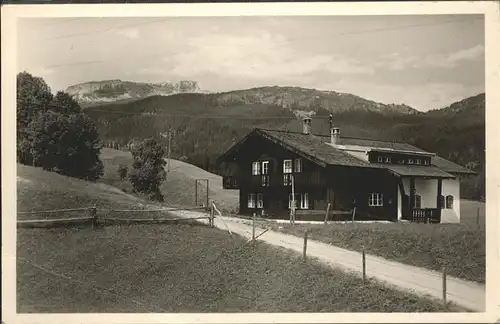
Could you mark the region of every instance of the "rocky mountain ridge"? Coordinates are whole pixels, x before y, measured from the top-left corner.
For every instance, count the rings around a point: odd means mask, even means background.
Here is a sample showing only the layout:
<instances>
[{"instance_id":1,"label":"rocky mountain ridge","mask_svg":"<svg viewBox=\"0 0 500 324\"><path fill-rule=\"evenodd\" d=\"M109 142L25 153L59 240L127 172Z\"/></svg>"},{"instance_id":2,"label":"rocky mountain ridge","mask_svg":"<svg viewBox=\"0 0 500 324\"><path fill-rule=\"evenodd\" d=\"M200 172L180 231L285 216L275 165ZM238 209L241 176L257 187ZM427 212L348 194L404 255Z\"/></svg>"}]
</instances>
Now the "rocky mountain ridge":
<instances>
[{"instance_id":1,"label":"rocky mountain ridge","mask_svg":"<svg viewBox=\"0 0 500 324\"><path fill-rule=\"evenodd\" d=\"M81 104L85 104L108 103L126 100L140 99L158 95L166 96L181 93L199 93L203 92L196 81L184 80L176 82L148 83L116 80L93 81L82 83L68 87L65 91L72 96Z\"/></svg>"}]
</instances>

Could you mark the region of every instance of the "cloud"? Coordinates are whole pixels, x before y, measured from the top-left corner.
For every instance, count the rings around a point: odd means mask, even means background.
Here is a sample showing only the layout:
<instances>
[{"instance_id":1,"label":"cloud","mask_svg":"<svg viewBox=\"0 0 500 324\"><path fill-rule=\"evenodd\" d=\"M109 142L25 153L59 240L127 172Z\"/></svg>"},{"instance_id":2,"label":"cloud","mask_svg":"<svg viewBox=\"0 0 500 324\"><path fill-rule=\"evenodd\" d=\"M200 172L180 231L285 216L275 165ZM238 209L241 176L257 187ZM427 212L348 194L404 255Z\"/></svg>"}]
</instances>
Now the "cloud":
<instances>
[{"instance_id":1,"label":"cloud","mask_svg":"<svg viewBox=\"0 0 500 324\"><path fill-rule=\"evenodd\" d=\"M449 69L454 68L466 61L476 61L482 59L484 60L484 45L477 45L470 48L444 54L437 54L433 53L420 57L406 53L402 53L396 52L382 56L376 64L377 67L386 68L390 70L395 71L413 68L444 68Z\"/></svg>"},{"instance_id":2,"label":"cloud","mask_svg":"<svg viewBox=\"0 0 500 324\"><path fill-rule=\"evenodd\" d=\"M115 33L121 36L131 39L135 39L139 38L139 30L136 28L129 28L125 29L120 29L115 31Z\"/></svg>"},{"instance_id":3,"label":"cloud","mask_svg":"<svg viewBox=\"0 0 500 324\"><path fill-rule=\"evenodd\" d=\"M237 77L255 79L264 79L277 76L289 80L294 79L318 70L322 70L342 74L373 74L374 70L353 59L334 54L317 53L312 55L291 47L283 36L261 31L238 36L220 34L201 37L194 37L187 40L189 49L184 55L177 55L173 57L166 57L165 62L170 63L173 68L170 72L182 76L189 76L202 73L222 74L226 77Z\"/></svg>"}]
</instances>

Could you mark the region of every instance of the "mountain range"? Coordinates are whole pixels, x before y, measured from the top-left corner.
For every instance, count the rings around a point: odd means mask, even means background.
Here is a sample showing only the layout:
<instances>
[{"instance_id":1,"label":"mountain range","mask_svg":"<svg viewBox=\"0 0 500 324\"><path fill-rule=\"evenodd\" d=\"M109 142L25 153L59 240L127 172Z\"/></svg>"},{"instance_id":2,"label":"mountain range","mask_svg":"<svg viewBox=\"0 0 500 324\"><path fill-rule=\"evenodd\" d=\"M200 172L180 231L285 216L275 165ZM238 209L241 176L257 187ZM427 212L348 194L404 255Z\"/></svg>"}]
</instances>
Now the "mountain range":
<instances>
[{"instance_id":1,"label":"mountain range","mask_svg":"<svg viewBox=\"0 0 500 324\"><path fill-rule=\"evenodd\" d=\"M117 80L92 81L70 86L64 91L71 95L83 106L111 102L135 100L157 95L163 95L163 96L181 93L198 93L203 92L196 81L192 81L184 80L176 82L148 83Z\"/></svg>"},{"instance_id":2,"label":"mountain range","mask_svg":"<svg viewBox=\"0 0 500 324\"><path fill-rule=\"evenodd\" d=\"M315 114L321 109L333 112L341 112L357 110L376 112L384 114L419 114L417 110L404 104L385 104L366 99L352 94L332 91L325 91L296 87L289 87L271 86L224 92L215 94L218 102L223 105L240 104L261 104L278 106L292 110L299 114ZM69 87L64 91L73 96L83 107L104 103L124 102L156 96L165 96L183 93L207 93L207 91L202 91L196 81L181 81L174 83L169 82L157 83L146 83L117 80L87 82Z\"/></svg>"}]
</instances>

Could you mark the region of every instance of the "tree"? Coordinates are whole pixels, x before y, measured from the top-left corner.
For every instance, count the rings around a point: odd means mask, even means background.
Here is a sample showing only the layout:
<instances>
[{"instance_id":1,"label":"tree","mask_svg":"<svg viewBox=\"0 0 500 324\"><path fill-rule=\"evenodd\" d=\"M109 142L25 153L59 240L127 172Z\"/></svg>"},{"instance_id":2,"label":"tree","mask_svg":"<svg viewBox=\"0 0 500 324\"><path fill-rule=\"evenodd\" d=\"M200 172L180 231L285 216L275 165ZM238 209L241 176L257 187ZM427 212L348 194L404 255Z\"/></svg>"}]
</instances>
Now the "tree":
<instances>
[{"instance_id":1,"label":"tree","mask_svg":"<svg viewBox=\"0 0 500 324\"><path fill-rule=\"evenodd\" d=\"M49 104L52 100L53 97L50 88L42 78L33 76L26 72L22 72L17 75L17 156L20 163L27 164L32 164L32 158L27 150L29 143L26 142L25 130L34 117L40 112L47 111Z\"/></svg>"},{"instance_id":2,"label":"tree","mask_svg":"<svg viewBox=\"0 0 500 324\"><path fill-rule=\"evenodd\" d=\"M103 173L103 165L99 158L101 146L97 130L95 126L89 117L82 113L74 114L67 116L57 112L51 110L44 112L39 112L26 129L26 139L24 149L28 150L34 166L41 167L45 170L56 172L60 174L90 181L96 181Z\"/></svg>"},{"instance_id":3,"label":"tree","mask_svg":"<svg viewBox=\"0 0 500 324\"><path fill-rule=\"evenodd\" d=\"M118 173L121 180L122 181L127 177L128 173L128 166L123 164L120 164L118 168Z\"/></svg>"},{"instance_id":4,"label":"tree","mask_svg":"<svg viewBox=\"0 0 500 324\"><path fill-rule=\"evenodd\" d=\"M145 140L142 142L131 151L134 159L133 166L129 178L136 191L148 195L151 200L163 201L163 195L161 194L160 187L161 183L165 180L166 176L165 168L166 162L164 159L165 153L165 148L154 139L150 138Z\"/></svg>"},{"instance_id":5,"label":"tree","mask_svg":"<svg viewBox=\"0 0 500 324\"><path fill-rule=\"evenodd\" d=\"M49 108L54 111L58 112L62 114L67 115L81 112L81 108L79 104L74 100L72 96L62 91L58 91L50 103Z\"/></svg>"}]
</instances>

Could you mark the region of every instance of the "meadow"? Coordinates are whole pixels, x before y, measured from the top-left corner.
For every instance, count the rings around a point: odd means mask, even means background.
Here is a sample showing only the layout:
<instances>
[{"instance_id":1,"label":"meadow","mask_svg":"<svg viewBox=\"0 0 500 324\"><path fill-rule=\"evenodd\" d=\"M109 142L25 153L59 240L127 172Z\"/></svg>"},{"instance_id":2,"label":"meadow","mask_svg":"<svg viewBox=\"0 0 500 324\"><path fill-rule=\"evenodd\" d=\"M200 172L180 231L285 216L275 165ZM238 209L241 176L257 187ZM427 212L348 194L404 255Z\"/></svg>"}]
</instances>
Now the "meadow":
<instances>
[{"instance_id":1,"label":"meadow","mask_svg":"<svg viewBox=\"0 0 500 324\"><path fill-rule=\"evenodd\" d=\"M306 229L310 238L344 248L361 252L363 248L367 253L372 254L403 263L438 271L446 266L447 274L460 278L481 283L485 282L486 259L485 252L485 207L484 203L465 200L461 205L461 212L462 218L460 224L428 224L406 223L340 223L323 225L301 224L294 225L270 223L270 227L275 230L303 237ZM475 223L478 209L480 216L479 226Z\"/></svg>"}]
</instances>

